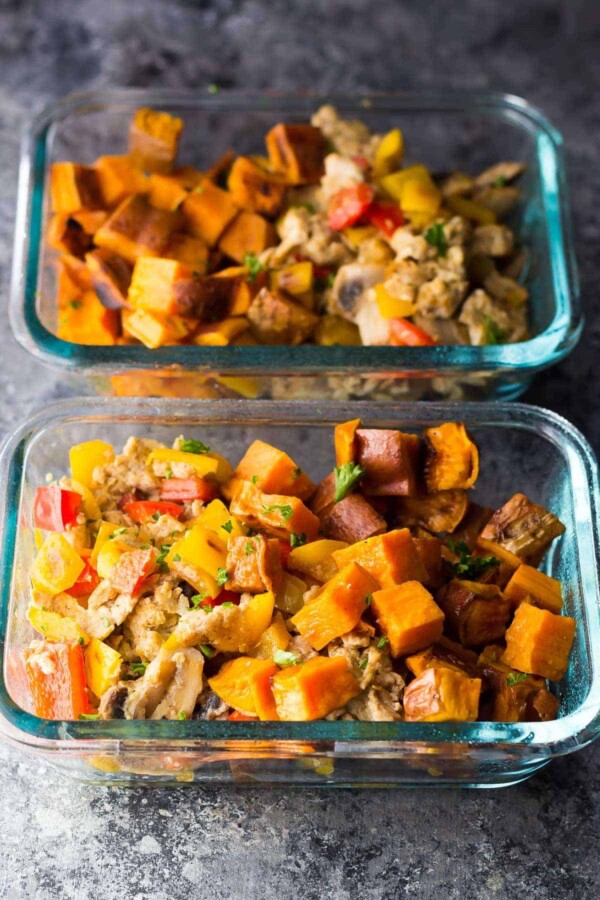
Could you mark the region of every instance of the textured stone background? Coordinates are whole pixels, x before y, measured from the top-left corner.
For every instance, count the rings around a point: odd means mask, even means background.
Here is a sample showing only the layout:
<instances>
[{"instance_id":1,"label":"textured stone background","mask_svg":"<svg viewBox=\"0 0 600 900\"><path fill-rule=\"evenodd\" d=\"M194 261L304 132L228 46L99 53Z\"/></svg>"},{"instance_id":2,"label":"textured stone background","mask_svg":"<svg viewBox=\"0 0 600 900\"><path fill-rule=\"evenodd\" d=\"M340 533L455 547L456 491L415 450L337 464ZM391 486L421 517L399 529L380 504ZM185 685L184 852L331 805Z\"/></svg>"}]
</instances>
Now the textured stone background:
<instances>
[{"instance_id":1,"label":"textured stone background","mask_svg":"<svg viewBox=\"0 0 600 900\"><path fill-rule=\"evenodd\" d=\"M192 897L229 898L431 898L589 898L598 896L600 752L591 748L557 762L525 785L499 792L313 792L94 789L63 781L40 762L0 747L0 897L167 900ZM539 104L565 135L582 286L588 319L585 337L569 361L539 379L526 399L552 407L571 418L600 449L599 393L595 373L600 332L598 297L600 214L598 171L600 111L600 11L595 0L460 0L455 4L351 0L215 0L211 2L76 0L0 0L0 292L7 298L20 127L35 106L71 90L101 85L220 86L328 89L442 87L505 90L520 94ZM9 334L4 302L0 311L0 428L3 433L24 413L65 392L54 378L20 351Z\"/></svg>"}]
</instances>

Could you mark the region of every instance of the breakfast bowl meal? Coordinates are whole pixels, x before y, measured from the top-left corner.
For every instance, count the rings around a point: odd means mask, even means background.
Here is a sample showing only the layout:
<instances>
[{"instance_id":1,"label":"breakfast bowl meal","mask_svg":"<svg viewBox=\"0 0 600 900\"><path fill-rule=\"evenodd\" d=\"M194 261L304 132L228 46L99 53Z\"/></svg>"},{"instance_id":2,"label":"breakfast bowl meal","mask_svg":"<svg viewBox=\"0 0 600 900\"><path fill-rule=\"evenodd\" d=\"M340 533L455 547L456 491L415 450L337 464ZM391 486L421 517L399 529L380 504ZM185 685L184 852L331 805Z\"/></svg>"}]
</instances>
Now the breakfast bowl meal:
<instances>
[{"instance_id":1,"label":"breakfast bowl meal","mask_svg":"<svg viewBox=\"0 0 600 900\"><path fill-rule=\"evenodd\" d=\"M565 355L574 346L581 328L559 136L538 112L517 98L403 95L363 98L196 96L167 92L125 91L74 96L41 113L32 126L24 147L11 314L16 337L33 353L77 377L90 376L99 390L120 395L222 397L385 399L515 397L537 371Z\"/></svg>"},{"instance_id":2,"label":"breakfast bowl meal","mask_svg":"<svg viewBox=\"0 0 600 900\"><path fill-rule=\"evenodd\" d=\"M355 785L433 784L504 785L523 779L553 758L587 744L600 732L597 476L594 458L582 437L566 422L543 409L495 404L264 403L249 401L102 400L59 403L19 427L3 451L2 620L4 663L0 695L0 728L5 736L83 778L104 782L244 782Z\"/></svg>"}]
</instances>

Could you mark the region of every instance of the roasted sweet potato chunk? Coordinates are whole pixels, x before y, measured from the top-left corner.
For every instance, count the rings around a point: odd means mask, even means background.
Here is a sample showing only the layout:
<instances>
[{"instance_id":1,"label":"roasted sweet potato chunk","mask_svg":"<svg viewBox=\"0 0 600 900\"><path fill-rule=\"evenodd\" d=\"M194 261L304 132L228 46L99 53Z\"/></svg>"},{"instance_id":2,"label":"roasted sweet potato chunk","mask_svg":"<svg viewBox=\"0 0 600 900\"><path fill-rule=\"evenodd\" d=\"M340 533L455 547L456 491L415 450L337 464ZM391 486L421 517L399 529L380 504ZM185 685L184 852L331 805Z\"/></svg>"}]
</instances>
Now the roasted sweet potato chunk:
<instances>
[{"instance_id":1,"label":"roasted sweet potato chunk","mask_svg":"<svg viewBox=\"0 0 600 900\"><path fill-rule=\"evenodd\" d=\"M346 703L360 692L361 688L348 667L346 660L342 656L333 657L315 656L303 664L284 669L273 677L272 684L278 717L285 721L308 721L324 717L335 709L343 707Z\"/></svg>"},{"instance_id":2,"label":"roasted sweet potato chunk","mask_svg":"<svg viewBox=\"0 0 600 900\"><path fill-rule=\"evenodd\" d=\"M146 194L149 190L149 182L147 177L134 163L130 155L107 155L99 157L95 164L97 176L103 203L107 207L113 207L123 201L127 196L137 194Z\"/></svg>"},{"instance_id":3,"label":"roasted sweet potato chunk","mask_svg":"<svg viewBox=\"0 0 600 900\"><path fill-rule=\"evenodd\" d=\"M418 676L427 668L444 666L464 673L473 678L481 677L481 673L478 667L478 657L476 653L442 635L436 643L416 654L406 657L405 662L408 668L414 675Z\"/></svg>"},{"instance_id":4,"label":"roasted sweet potato chunk","mask_svg":"<svg viewBox=\"0 0 600 900\"><path fill-rule=\"evenodd\" d=\"M374 580L359 564L349 563L324 585L319 594L307 603L291 620L294 627L316 650L321 650L332 640L350 631L356 626L367 606L366 598L376 590L378 586Z\"/></svg>"},{"instance_id":5,"label":"roasted sweet potato chunk","mask_svg":"<svg viewBox=\"0 0 600 900\"><path fill-rule=\"evenodd\" d=\"M50 192L53 212L67 214L75 212L81 209L97 209L102 207L103 203L98 182L97 174L94 168L70 162L57 162L52 165L50 175Z\"/></svg>"},{"instance_id":6,"label":"roasted sweet potato chunk","mask_svg":"<svg viewBox=\"0 0 600 900\"><path fill-rule=\"evenodd\" d=\"M143 257L136 262L128 295L129 304L136 309L141 309L163 316L175 315L193 317L204 322L210 322L227 317L231 301L232 287L230 282L212 277L197 277L189 267L174 260Z\"/></svg>"},{"instance_id":7,"label":"roasted sweet potato chunk","mask_svg":"<svg viewBox=\"0 0 600 900\"><path fill-rule=\"evenodd\" d=\"M418 469L419 439L417 435L403 433L397 430L375 429L359 429L355 436L355 460L365 471L360 487L367 495L384 496L413 496L418 490Z\"/></svg>"},{"instance_id":8,"label":"roasted sweet potato chunk","mask_svg":"<svg viewBox=\"0 0 600 900\"><path fill-rule=\"evenodd\" d=\"M94 291L89 291L80 295L78 299L71 300L68 305L60 311L58 324L57 335L60 339L70 342L94 346L99 345L109 346L115 344L120 332L119 318L116 310L106 309L101 303Z\"/></svg>"},{"instance_id":9,"label":"roasted sweet potato chunk","mask_svg":"<svg viewBox=\"0 0 600 900\"><path fill-rule=\"evenodd\" d=\"M318 316L308 310L300 304L263 288L252 301L247 312L252 332L261 343L273 345L279 344L286 345L299 345L309 338L319 320Z\"/></svg>"},{"instance_id":10,"label":"roasted sweet potato chunk","mask_svg":"<svg viewBox=\"0 0 600 900\"><path fill-rule=\"evenodd\" d=\"M259 214L243 211L238 214L226 228L221 237L218 246L220 251L226 256L241 264L248 255L257 256L276 242L276 235L272 224Z\"/></svg>"},{"instance_id":11,"label":"roasted sweet potato chunk","mask_svg":"<svg viewBox=\"0 0 600 900\"><path fill-rule=\"evenodd\" d=\"M453 537L455 541L464 541L471 551L475 548L479 535L493 514L493 509L471 502L467 506L467 511L457 527L447 530L452 532Z\"/></svg>"},{"instance_id":12,"label":"roasted sweet potato chunk","mask_svg":"<svg viewBox=\"0 0 600 900\"><path fill-rule=\"evenodd\" d=\"M507 722L548 721L556 718L558 710L558 698L548 691L544 679L534 676L525 676L501 662L487 657L484 650L479 659L480 670L494 693L492 712L493 721Z\"/></svg>"},{"instance_id":13,"label":"roasted sweet potato chunk","mask_svg":"<svg viewBox=\"0 0 600 900\"><path fill-rule=\"evenodd\" d=\"M128 305L127 295L133 270L131 264L122 257L106 249L98 248L86 255L86 264L91 275L93 287L103 306L109 309L119 309Z\"/></svg>"},{"instance_id":14,"label":"roasted sweet potato chunk","mask_svg":"<svg viewBox=\"0 0 600 900\"><path fill-rule=\"evenodd\" d=\"M473 486L478 476L479 468L479 454L475 444L468 434L465 427L462 423L450 422L428 429L424 432L425 448L425 479L428 492L458 489L467 489Z\"/></svg>"},{"instance_id":15,"label":"roasted sweet potato chunk","mask_svg":"<svg viewBox=\"0 0 600 900\"><path fill-rule=\"evenodd\" d=\"M266 591L278 592L283 576L279 543L277 539L269 539L260 534L249 537L229 537L226 567L228 574L227 589L240 592L259 593Z\"/></svg>"},{"instance_id":16,"label":"roasted sweet potato chunk","mask_svg":"<svg viewBox=\"0 0 600 900\"><path fill-rule=\"evenodd\" d=\"M427 573L427 577L424 581L425 586L429 588L436 589L444 582L445 571L444 570L444 562L442 554L443 543L441 539L427 534L420 534L413 538L414 544L420 559Z\"/></svg>"},{"instance_id":17,"label":"roasted sweet potato chunk","mask_svg":"<svg viewBox=\"0 0 600 900\"><path fill-rule=\"evenodd\" d=\"M319 128L307 125L287 124L282 123L273 127L266 136L266 145L272 167L276 172L282 173L289 184L316 183L323 173L323 162L326 150L325 138Z\"/></svg>"},{"instance_id":18,"label":"roasted sweet potato chunk","mask_svg":"<svg viewBox=\"0 0 600 900\"><path fill-rule=\"evenodd\" d=\"M436 599L446 615L448 626L465 647L479 647L503 637L511 610L511 604L496 585L484 584L477 582L455 579L438 592Z\"/></svg>"},{"instance_id":19,"label":"roasted sweet potato chunk","mask_svg":"<svg viewBox=\"0 0 600 900\"><path fill-rule=\"evenodd\" d=\"M521 565L514 573L504 589L506 597L516 606L527 597L531 598L537 606L559 615L563 606L562 587L561 582L528 565Z\"/></svg>"},{"instance_id":20,"label":"roasted sweet potato chunk","mask_svg":"<svg viewBox=\"0 0 600 900\"><path fill-rule=\"evenodd\" d=\"M280 210L285 190L285 183L279 178L259 165L248 157L241 156L235 160L229 173L227 185L229 190L238 206L251 212L260 213L267 216L274 216Z\"/></svg>"},{"instance_id":21,"label":"roasted sweet potato chunk","mask_svg":"<svg viewBox=\"0 0 600 900\"><path fill-rule=\"evenodd\" d=\"M184 233L178 233L173 236L165 253L163 254L165 258L176 260L190 267L196 275L202 275L206 274L208 262L209 249L205 242L200 239Z\"/></svg>"},{"instance_id":22,"label":"roasted sweet potato chunk","mask_svg":"<svg viewBox=\"0 0 600 900\"><path fill-rule=\"evenodd\" d=\"M96 244L114 252L133 264L141 256L156 257L161 256L168 246L173 234L177 231L181 223L178 213L154 209L143 196L132 196L126 198L116 209L96 233L95 238Z\"/></svg>"},{"instance_id":23,"label":"roasted sweet potato chunk","mask_svg":"<svg viewBox=\"0 0 600 900\"><path fill-rule=\"evenodd\" d=\"M46 237L50 246L62 253L71 254L77 257L82 258L92 244L91 236L87 234L81 225L71 214L58 213L53 216L48 225Z\"/></svg>"},{"instance_id":24,"label":"roasted sweet potato chunk","mask_svg":"<svg viewBox=\"0 0 600 900\"><path fill-rule=\"evenodd\" d=\"M323 514L335 503L335 477L332 471L319 484L310 500L310 507L313 512L320 517Z\"/></svg>"},{"instance_id":25,"label":"roasted sweet potato chunk","mask_svg":"<svg viewBox=\"0 0 600 900\"><path fill-rule=\"evenodd\" d=\"M372 596L372 608L378 624L389 642L391 654L395 657L413 653L426 647L440 638L443 630L444 614L431 595L419 582L409 581L397 586L374 592Z\"/></svg>"},{"instance_id":26,"label":"roasted sweet potato chunk","mask_svg":"<svg viewBox=\"0 0 600 900\"><path fill-rule=\"evenodd\" d=\"M183 120L167 113L146 108L141 108L135 111L130 127L129 136L129 152L133 160L141 169L151 172L170 173L177 153L179 140L183 127Z\"/></svg>"},{"instance_id":27,"label":"roasted sweet potato chunk","mask_svg":"<svg viewBox=\"0 0 600 900\"><path fill-rule=\"evenodd\" d=\"M321 528L324 535L335 540L342 541L352 544L376 535L383 534L387 529L387 522L361 494L350 494L342 500L328 507L320 514Z\"/></svg>"},{"instance_id":28,"label":"roasted sweet potato chunk","mask_svg":"<svg viewBox=\"0 0 600 900\"><path fill-rule=\"evenodd\" d=\"M204 179L188 196L184 202L182 208L187 230L196 237L201 238L210 248L216 244L227 226L235 217L239 210L230 194L215 185L209 179Z\"/></svg>"},{"instance_id":29,"label":"roasted sweet potato chunk","mask_svg":"<svg viewBox=\"0 0 600 900\"><path fill-rule=\"evenodd\" d=\"M470 678L464 674L446 667L435 667L426 669L406 687L404 694L404 709L406 721L475 721L478 715L481 680L477 678Z\"/></svg>"},{"instance_id":30,"label":"roasted sweet potato chunk","mask_svg":"<svg viewBox=\"0 0 600 900\"><path fill-rule=\"evenodd\" d=\"M517 492L505 505L495 512L481 533L478 543L485 550L487 545L482 542L491 541L526 563L537 565L554 539L564 533L565 528L558 518L541 506L534 503L523 494Z\"/></svg>"},{"instance_id":31,"label":"roasted sweet potato chunk","mask_svg":"<svg viewBox=\"0 0 600 900\"><path fill-rule=\"evenodd\" d=\"M419 496L398 497L395 502L396 519L400 526L414 528L420 527L435 534L444 533L453 533L460 524L467 510L469 502L467 492L461 489L439 491Z\"/></svg>"},{"instance_id":32,"label":"roasted sweet potato chunk","mask_svg":"<svg viewBox=\"0 0 600 900\"><path fill-rule=\"evenodd\" d=\"M309 541L316 539L319 528L319 520L298 498L286 495L266 494L249 482L242 481L232 499L230 506L231 513L252 528L259 528L269 533L285 539L292 534L305 534Z\"/></svg>"},{"instance_id":33,"label":"roasted sweet potato chunk","mask_svg":"<svg viewBox=\"0 0 600 900\"><path fill-rule=\"evenodd\" d=\"M576 624L574 619L566 616L560 616L526 603L521 603L517 609L513 620L506 634L506 649L502 657L502 662L522 672L538 675L553 681L560 681L564 676L568 667L569 656L574 638Z\"/></svg>"},{"instance_id":34,"label":"roasted sweet potato chunk","mask_svg":"<svg viewBox=\"0 0 600 900\"><path fill-rule=\"evenodd\" d=\"M352 561L357 562L373 576L382 588L390 587L408 581L425 581L427 573L421 561L410 532L406 529L397 529L356 543L343 550L336 551L333 555L338 567L342 568Z\"/></svg>"},{"instance_id":35,"label":"roasted sweet potato chunk","mask_svg":"<svg viewBox=\"0 0 600 900\"><path fill-rule=\"evenodd\" d=\"M178 209L187 197L188 192L175 177L157 173L153 173L149 179L149 185L150 191L149 195L150 203L156 208L171 211Z\"/></svg>"},{"instance_id":36,"label":"roasted sweet potato chunk","mask_svg":"<svg viewBox=\"0 0 600 900\"><path fill-rule=\"evenodd\" d=\"M266 494L282 494L299 497L302 501L311 496L315 489L315 485L287 453L261 440L255 440L249 447L235 470L235 476L243 480L252 481Z\"/></svg>"}]
</instances>

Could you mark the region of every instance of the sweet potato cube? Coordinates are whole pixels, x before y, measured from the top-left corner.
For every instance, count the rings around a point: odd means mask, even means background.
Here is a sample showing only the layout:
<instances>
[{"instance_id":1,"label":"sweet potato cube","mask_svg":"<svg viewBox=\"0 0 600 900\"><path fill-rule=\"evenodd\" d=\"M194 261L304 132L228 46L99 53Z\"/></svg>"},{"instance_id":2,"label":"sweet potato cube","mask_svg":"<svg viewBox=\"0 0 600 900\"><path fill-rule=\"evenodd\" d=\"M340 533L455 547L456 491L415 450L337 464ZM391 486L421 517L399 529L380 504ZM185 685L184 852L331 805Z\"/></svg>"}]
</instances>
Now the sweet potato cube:
<instances>
[{"instance_id":1,"label":"sweet potato cube","mask_svg":"<svg viewBox=\"0 0 600 900\"><path fill-rule=\"evenodd\" d=\"M361 419L353 419L336 425L334 431L334 443L336 459L336 466L340 467L349 462L355 461L356 447L356 433L361 424Z\"/></svg>"},{"instance_id":2,"label":"sweet potato cube","mask_svg":"<svg viewBox=\"0 0 600 900\"><path fill-rule=\"evenodd\" d=\"M122 324L124 333L138 340L151 350L161 346L176 344L185 339L189 333L189 326L181 317L171 316L168 320L141 309L131 312L125 309L122 313Z\"/></svg>"},{"instance_id":3,"label":"sweet potato cube","mask_svg":"<svg viewBox=\"0 0 600 900\"><path fill-rule=\"evenodd\" d=\"M186 234L182 232L174 235L166 250L163 255L166 259L174 259L191 268L196 275L205 275L208 265L208 259L209 249L206 243L200 239Z\"/></svg>"},{"instance_id":4,"label":"sweet potato cube","mask_svg":"<svg viewBox=\"0 0 600 900\"><path fill-rule=\"evenodd\" d=\"M504 590L505 596L516 606L527 596L531 597L537 606L555 614L560 614L563 605L562 586L560 581L549 576L530 566L523 564L515 571Z\"/></svg>"},{"instance_id":5,"label":"sweet potato cube","mask_svg":"<svg viewBox=\"0 0 600 900\"><path fill-rule=\"evenodd\" d=\"M224 281L209 277L197 277L189 267L175 260L143 257L136 262L128 295L128 301L131 308L140 309L163 316L175 315L196 318L202 321L212 321L227 316L230 301L230 286Z\"/></svg>"},{"instance_id":6,"label":"sweet potato cube","mask_svg":"<svg viewBox=\"0 0 600 900\"><path fill-rule=\"evenodd\" d=\"M315 539L319 529L319 520L304 504L299 498L286 495L264 493L250 482L241 481L237 487L236 492L231 501L230 510L232 514L252 528L264 530L286 540L293 533L306 535L308 542Z\"/></svg>"},{"instance_id":7,"label":"sweet potato cube","mask_svg":"<svg viewBox=\"0 0 600 900\"><path fill-rule=\"evenodd\" d=\"M116 209L96 233L94 242L99 246L111 250L133 263L141 256L156 257L161 256L168 246L172 236L179 226L181 220L177 213L154 209L143 196L132 196L126 198Z\"/></svg>"},{"instance_id":8,"label":"sweet potato cube","mask_svg":"<svg viewBox=\"0 0 600 900\"><path fill-rule=\"evenodd\" d=\"M426 581L427 573L420 559L412 537L408 529L398 529L363 540L342 550L335 551L333 555L336 563L340 569L353 561L359 563L378 583L381 588L387 588L408 581Z\"/></svg>"},{"instance_id":9,"label":"sweet potato cube","mask_svg":"<svg viewBox=\"0 0 600 900\"><path fill-rule=\"evenodd\" d=\"M310 508L316 515L320 516L327 512L335 501L335 479L334 472L330 472L318 485L310 501Z\"/></svg>"},{"instance_id":10,"label":"sweet potato cube","mask_svg":"<svg viewBox=\"0 0 600 900\"><path fill-rule=\"evenodd\" d=\"M276 236L273 226L259 214L242 211L226 228L221 237L218 246L220 251L238 263L242 263L248 254L258 255L276 242Z\"/></svg>"},{"instance_id":11,"label":"sweet potato cube","mask_svg":"<svg viewBox=\"0 0 600 900\"><path fill-rule=\"evenodd\" d=\"M278 672L272 679L272 684L277 713L280 719L286 721L307 721L323 718L335 709L343 707L346 703L360 692L360 686L348 667L346 660L342 656L332 657L315 656L302 665L289 667Z\"/></svg>"},{"instance_id":12,"label":"sweet potato cube","mask_svg":"<svg viewBox=\"0 0 600 900\"><path fill-rule=\"evenodd\" d=\"M423 528L433 533L453 533L463 520L468 508L468 493L464 490L457 489L440 491L420 496L398 497L395 502L395 507L398 524L410 528Z\"/></svg>"},{"instance_id":13,"label":"sweet potato cube","mask_svg":"<svg viewBox=\"0 0 600 900\"><path fill-rule=\"evenodd\" d=\"M244 333L248 330L248 321L242 316L236 316L224 319L220 322L204 325L197 329L192 339L193 343L200 346L226 346L232 343Z\"/></svg>"},{"instance_id":14,"label":"sweet potato cube","mask_svg":"<svg viewBox=\"0 0 600 900\"><path fill-rule=\"evenodd\" d=\"M382 534L388 530L386 521L361 494L350 494L339 502L334 503L320 514L321 530L327 537L352 544L376 535Z\"/></svg>"},{"instance_id":15,"label":"sweet potato cube","mask_svg":"<svg viewBox=\"0 0 600 900\"><path fill-rule=\"evenodd\" d=\"M478 545L485 549L484 540L493 542L518 558L522 562L537 565L554 539L564 533L565 528L558 518L544 508L534 503L521 493L516 493L505 505L495 512L481 533Z\"/></svg>"},{"instance_id":16,"label":"sweet potato cube","mask_svg":"<svg viewBox=\"0 0 600 900\"><path fill-rule=\"evenodd\" d=\"M318 316L300 304L280 295L271 292L267 288L263 288L253 299L247 312L253 334L262 343L272 345L297 345L302 343L310 337L319 320Z\"/></svg>"},{"instance_id":17,"label":"sweet potato cube","mask_svg":"<svg viewBox=\"0 0 600 900\"><path fill-rule=\"evenodd\" d=\"M373 592L372 600L372 610L383 633L388 639L392 656L396 657L417 652L440 638L443 628L444 614L431 595L418 581L407 581L400 585Z\"/></svg>"},{"instance_id":18,"label":"sweet potato cube","mask_svg":"<svg viewBox=\"0 0 600 900\"><path fill-rule=\"evenodd\" d=\"M308 476L300 469L292 458L283 451L261 440L255 440L249 447L235 470L235 476L243 480L252 481L266 494L283 494L297 497L304 500L314 492L315 486Z\"/></svg>"},{"instance_id":19,"label":"sweet potato cube","mask_svg":"<svg viewBox=\"0 0 600 900\"><path fill-rule=\"evenodd\" d=\"M525 677L497 659L492 658L488 653L489 648L484 648L478 664L481 671L494 693L491 717L493 721L508 722L548 721L557 717L559 699L547 690L545 679L535 676Z\"/></svg>"},{"instance_id":20,"label":"sweet potato cube","mask_svg":"<svg viewBox=\"0 0 600 900\"><path fill-rule=\"evenodd\" d=\"M243 656L224 663L219 672L208 680L211 689L229 706L249 716L254 716L258 714L255 698L255 689L258 693L261 709L265 707L265 687L270 683L265 681L278 673L278 668L272 661ZM256 679L260 680L259 685L255 686Z\"/></svg>"},{"instance_id":21,"label":"sweet potato cube","mask_svg":"<svg viewBox=\"0 0 600 900\"><path fill-rule=\"evenodd\" d=\"M442 553L442 549L444 545L442 540L434 536L421 534L413 539L417 552L422 563L427 572L428 577L423 582L426 587L436 589L442 585L445 579L444 563Z\"/></svg>"},{"instance_id":22,"label":"sweet potato cube","mask_svg":"<svg viewBox=\"0 0 600 900\"><path fill-rule=\"evenodd\" d=\"M167 113L146 108L140 108L134 113L129 132L129 152L134 162L143 170L168 174L172 169L177 153L179 140L183 127L183 120Z\"/></svg>"},{"instance_id":23,"label":"sweet potato cube","mask_svg":"<svg viewBox=\"0 0 600 900\"><path fill-rule=\"evenodd\" d=\"M277 592L282 582L283 574L279 542L276 538L266 538L261 534L250 537L230 537L227 549L226 567L228 575L227 589L240 592L261 593L267 590Z\"/></svg>"},{"instance_id":24,"label":"sweet potato cube","mask_svg":"<svg viewBox=\"0 0 600 900\"><path fill-rule=\"evenodd\" d=\"M406 687L403 700L406 721L426 721L431 722L454 721L475 721L478 715L479 703L482 681L478 678L471 678L464 674L446 667L433 667L426 669Z\"/></svg>"},{"instance_id":25,"label":"sweet potato cube","mask_svg":"<svg viewBox=\"0 0 600 900\"><path fill-rule=\"evenodd\" d=\"M69 162L57 162L52 165L50 175L50 191L52 208L53 212L69 214L84 208L89 209L97 209L103 206L96 171L91 167Z\"/></svg>"},{"instance_id":26,"label":"sweet potato cube","mask_svg":"<svg viewBox=\"0 0 600 900\"><path fill-rule=\"evenodd\" d=\"M478 647L503 638L507 623L511 612L512 604L496 585L456 579L447 584L438 592L436 599L446 616L448 626L464 647Z\"/></svg>"},{"instance_id":27,"label":"sweet potato cube","mask_svg":"<svg viewBox=\"0 0 600 900\"><path fill-rule=\"evenodd\" d=\"M357 429L355 437L355 461L366 471L360 486L366 495L385 496L413 496L418 490L418 471L419 439L417 435L403 433L397 430L385 429Z\"/></svg>"},{"instance_id":28,"label":"sweet potato cube","mask_svg":"<svg viewBox=\"0 0 600 900\"><path fill-rule=\"evenodd\" d=\"M119 313L115 310L105 309L94 291L83 294L60 311L57 332L57 336L64 341L86 345L114 345L120 332Z\"/></svg>"},{"instance_id":29,"label":"sweet potato cube","mask_svg":"<svg viewBox=\"0 0 600 900\"><path fill-rule=\"evenodd\" d=\"M431 492L455 489L467 489L473 486L479 474L479 454L475 444L468 434L463 423L449 422L424 430L425 448L425 478L427 490Z\"/></svg>"},{"instance_id":30,"label":"sweet potato cube","mask_svg":"<svg viewBox=\"0 0 600 900\"><path fill-rule=\"evenodd\" d=\"M216 244L227 226L235 217L239 211L237 206L229 193L216 186L209 179L204 179L188 196L182 206L183 213L187 230L196 237L200 238L208 245L212 247Z\"/></svg>"},{"instance_id":31,"label":"sweet potato cube","mask_svg":"<svg viewBox=\"0 0 600 900\"><path fill-rule=\"evenodd\" d=\"M64 257L58 261L57 270L57 283L56 298L58 309L62 310L68 307L71 302L80 300L82 294L84 290L77 280L73 276L71 268L65 264Z\"/></svg>"},{"instance_id":32,"label":"sweet potato cube","mask_svg":"<svg viewBox=\"0 0 600 900\"><path fill-rule=\"evenodd\" d=\"M119 309L128 305L127 297L133 269L129 262L111 251L102 248L98 248L86 254L86 264L91 275L93 288L103 306L109 309Z\"/></svg>"},{"instance_id":33,"label":"sweet potato cube","mask_svg":"<svg viewBox=\"0 0 600 900\"><path fill-rule=\"evenodd\" d=\"M94 166L97 176L103 203L106 207L112 207L120 203L129 195L149 193L149 182L147 177L134 163L130 155L108 155L99 157Z\"/></svg>"},{"instance_id":34,"label":"sweet potato cube","mask_svg":"<svg viewBox=\"0 0 600 900\"><path fill-rule=\"evenodd\" d=\"M234 162L228 177L227 186L233 198L239 207L249 211L263 214L267 216L274 216L278 211L281 205L285 191L285 184L281 179L270 173L248 157L239 156Z\"/></svg>"},{"instance_id":35,"label":"sweet potato cube","mask_svg":"<svg viewBox=\"0 0 600 900\"><path fill-rule=\"evenodd\" d=\"M316 183L324 172L323 162L326 151L326 141L320 129L310 125L288 124L279 123L268 132L265 140L270 162L274 170L283 174L288 184Z\"/></svg>"},{"instance_id":36,"label":"sweet potato cube","mask_svg":"<svg viewBox=\"0 0 600 900\"><path fill-rule=\"evenodd\" d=\"M181 184L178 180L170 176L157 173L153 173L149 179L149 185L150 189L149 198L151 204L156 208L171 211L178 209L187 197L188 192Z\"/></svg>"},{"instance_id":37,"label":"sweet potato cube","mask_svg":"<svg viewBox=\"0 0 600 900\"><path fill-rule=\"evenodd\" d=\"M326 583L318 595L310 601L292 618L291 622L299 632L316 650L320 650L332 640L350 631L356 626L367 606L366 597L377 589L377 584L367 572L355 563L351 562Z\"/></svg>"},{"instance_id":38,"label":"sweet potato cube","mask_svg":"<svg viewBox=\"0 0 600 900\"><path fill-rule=\"evenodd\" d=\"M523 672L538 675L553 681L560 681L567 671L570 651L573 643L576 624L574 618L556 615L544 609L540 609L528 603L521 603L516 610L513 621L506 633L506 649L501 660L506 664Z\"/></svg>"},{"instance_id":39,"label":"sweet potato cube","mask_svg":"<svg viewBox=\"0 0 600 900\"><path fill-rule=\"evenodd\" d=\"M332 540L317 540L293 549L289 555L287 565L292 570L308 576L316 581L323 583L334 577L339 572L332 555L334 551L345 548L348 544L344 541Z\"/></svg>"},{"instance_id":40,"label":"sweet potato cube","mask_svg":"<svg viewBox=\"0 0 600 900\"><path fill-rule=\"evenodd\" d=\"M51 219L47 226L46 237L49 245L61 253L70 254L82 258L91 245L91 238L71 214L57 213Z\"/></svg>"}]
</instances>

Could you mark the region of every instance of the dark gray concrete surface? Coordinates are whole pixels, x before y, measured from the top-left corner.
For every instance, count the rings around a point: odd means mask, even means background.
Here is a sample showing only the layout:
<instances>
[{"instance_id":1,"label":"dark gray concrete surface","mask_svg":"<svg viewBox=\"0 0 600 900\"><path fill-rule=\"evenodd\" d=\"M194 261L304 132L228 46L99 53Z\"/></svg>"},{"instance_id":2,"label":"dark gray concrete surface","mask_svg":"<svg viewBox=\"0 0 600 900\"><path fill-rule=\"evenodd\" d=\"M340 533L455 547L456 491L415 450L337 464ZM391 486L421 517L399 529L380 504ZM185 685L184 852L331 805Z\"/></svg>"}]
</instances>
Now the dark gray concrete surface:
<instances>
[{"instance_id":1,"label":"dark gray concrete surface","mask_svg":"<svg viewBox=\"0 0 600 900\"><path fill-rule=\"evenodd\" d=\"M79 0L0 0L0 294L0 428L3 434L26 412L66 392L57 379L32 361L14 344L6 317L20 128L33 107L71 90L103 85L151 85L205 89L208 84L247 88L388 89L442 87L507 90L537 103L564 133L587 326L583 341L569 360L539 378L525 399L551 407L572 419L600 449L598 399L600 193L598 175L600 112L600 9L597 2L581 0L460 0L456 3L341 0L221 0L198 2ZM600 750L591 748L558 761L526 784L498 792L331 792L268 790L100 789L67 782L38 761L3 747L0 751L0 897L153 900L256 898L470 898L560 900L598 896Z\"/></svg>"}]
</instances>

